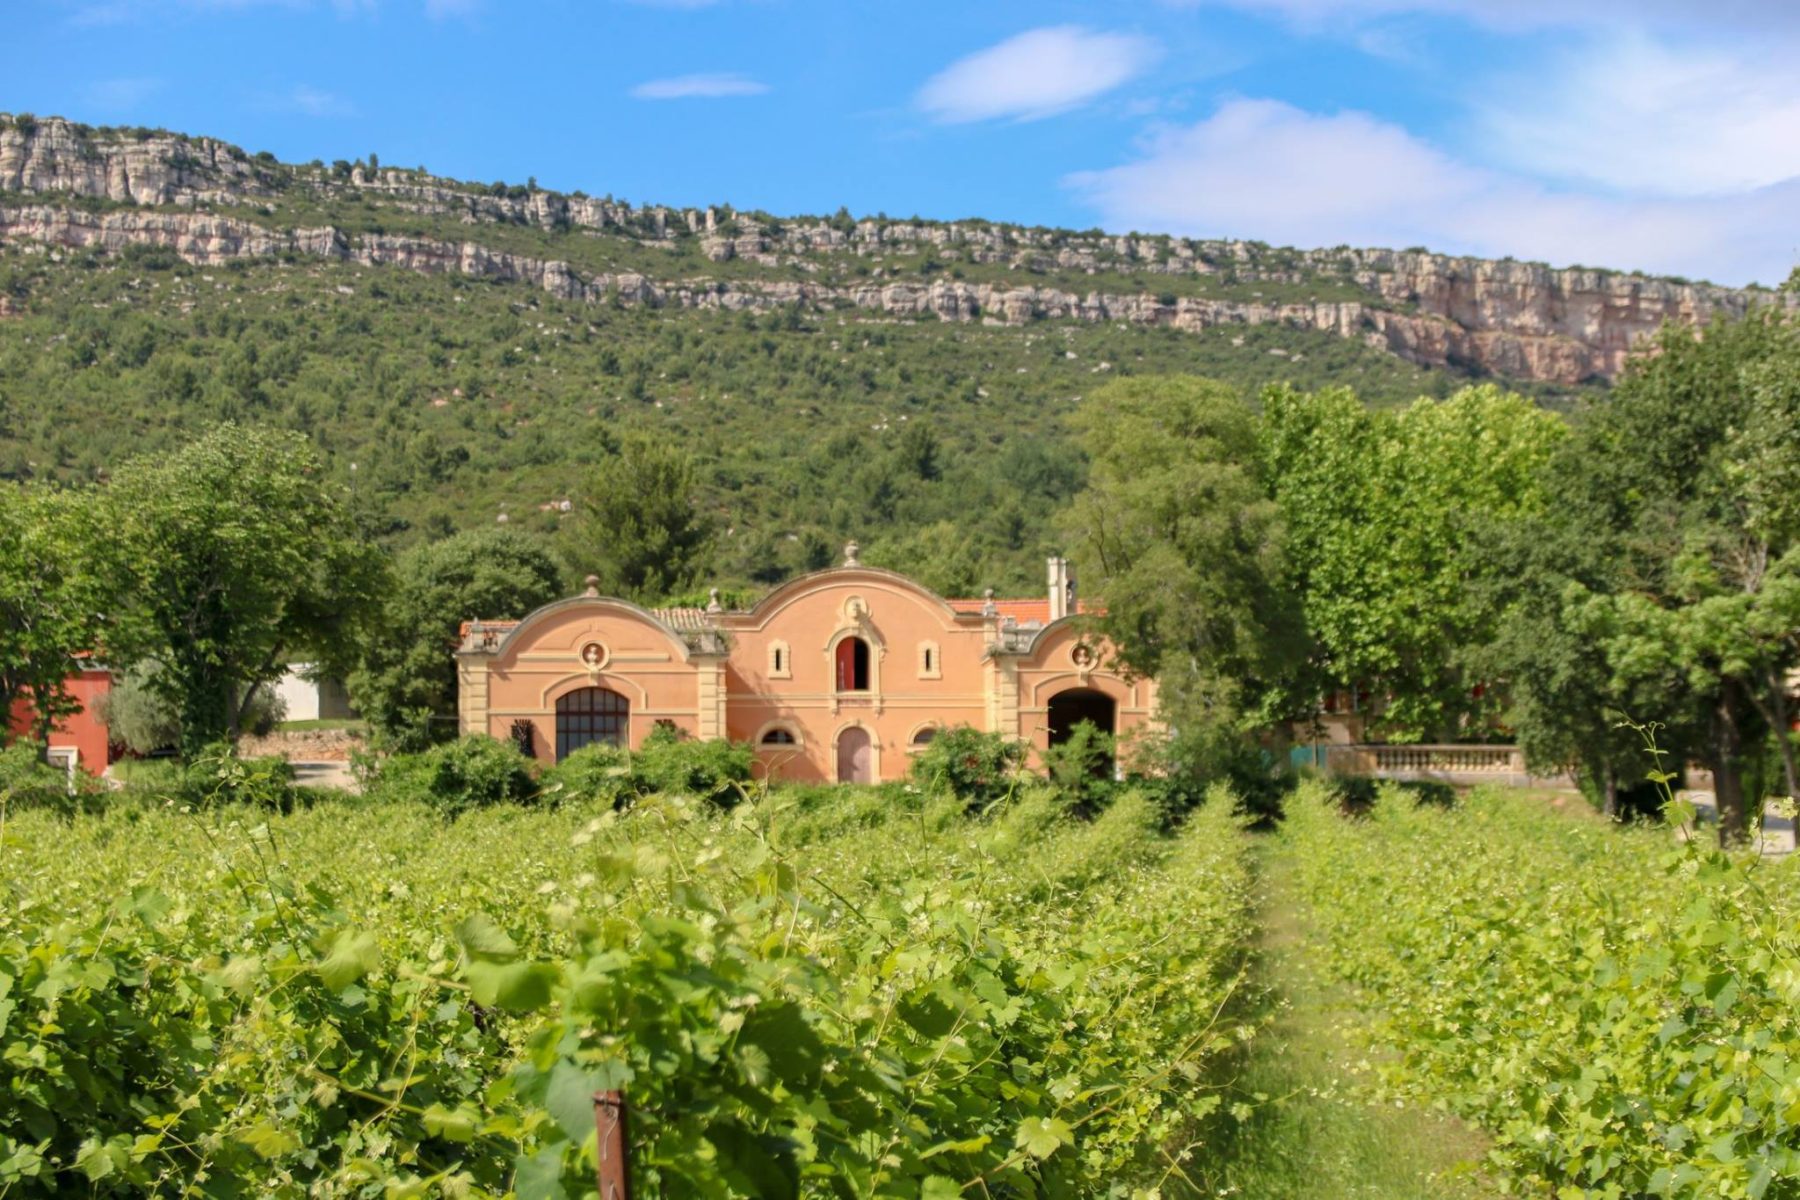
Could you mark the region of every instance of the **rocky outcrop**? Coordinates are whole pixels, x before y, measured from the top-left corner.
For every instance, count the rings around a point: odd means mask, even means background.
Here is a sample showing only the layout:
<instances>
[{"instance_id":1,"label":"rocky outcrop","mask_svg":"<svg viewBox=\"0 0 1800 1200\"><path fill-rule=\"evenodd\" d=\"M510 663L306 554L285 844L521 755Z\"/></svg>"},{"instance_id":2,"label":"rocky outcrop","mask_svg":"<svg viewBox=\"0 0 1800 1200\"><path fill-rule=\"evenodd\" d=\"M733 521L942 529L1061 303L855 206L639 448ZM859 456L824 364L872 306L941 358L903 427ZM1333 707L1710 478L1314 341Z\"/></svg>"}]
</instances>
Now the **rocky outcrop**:
<instances>
[{"instance_id":1,"label":"rocky outcrop","mask_svg":"<svg viewBox=\"0 0 1800 1200\"><path fill-rule=\"evenodd\" d=\"M0 205L0 236L74 247L166 246L196 264L295 255L518 281L568 299L693 308L766 309L798 304L1015 324L1036 320L1124 321L1194 331L1228 325L1279 323L1358 339L1424 366L1456 365L1521 379L1566 384L1617 376L1634 344L1666 321L1701 322L1776 300L1774 294L1614 272L1383 250L1282 251L1247 242L1112 236L975 223L775 221L712 209L679 211L524 188L474 189L416 171L294 167L247 155L226 143L153 131L93 131L54 118L29 123L0 120L0 191L42 196L43 202ZM746 279L652 279L636 273L583 274L565 262L489 249L475 233L465 240L350 233L331 226L286 229L204 210L213 206L254 204L295 192L350 191L402 211L453 217L470 227L501 223L667 244L676 233L695 236L706 259L804 267L813 273L846 255L869 257L928 248L946 259L1067 273L1217 276L1232 282L1351 284L1368 298L1283 304L1150 293L1005 286L955 280L842 284ZM80 197L87 205L51 202L52 196Z\"/></svg>"}]
</instances>

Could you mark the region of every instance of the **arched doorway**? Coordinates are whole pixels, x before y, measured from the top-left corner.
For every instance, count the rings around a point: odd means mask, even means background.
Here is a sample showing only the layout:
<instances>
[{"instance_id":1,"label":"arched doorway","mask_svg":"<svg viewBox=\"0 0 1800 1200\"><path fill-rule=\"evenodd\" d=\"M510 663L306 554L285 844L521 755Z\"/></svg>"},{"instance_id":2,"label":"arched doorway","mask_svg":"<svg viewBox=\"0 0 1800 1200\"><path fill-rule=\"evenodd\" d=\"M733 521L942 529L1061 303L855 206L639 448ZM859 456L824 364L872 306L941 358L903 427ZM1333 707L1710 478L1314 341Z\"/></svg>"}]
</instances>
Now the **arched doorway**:
<instances>
[{"instance_id":1,"label":"arched doorway","mask_svg":"<svg viewBox=\"0 0 1800 1200\"><path fill-rule=\"evenodd\" d=\"M873 782L873 748L869 731L858 726L852 726L840 731L837 742L837 778L840 783L854 783L865 784Z\"/></svg>"},{"instance_id":2,"label":"arched doorway","mask_svg":"<svg viewBox=\"0 0 1800 1200\"><path fill-rule=\"evenodd\" d=\"M584 746L597 743L626 746L628 738L629 703L623 695L606 688L591 687L576 690L559 698L556 703L556 759L559 763L570 754Z\"/></svg>"},{"instance_id":3,"label":"arched doorway","mask_svg":"<svg viewBox=\"0 0 1800 1200\"><path fill-rule=\"evenodd\" d=\"M1110 735L1116 734L1116 703L1112 698L1097 690L1085 688L1074 688L1059 693L1051 698L1048 705L1048 744L1054 747L1068 741L1073 734L1076 726L1084 722L1090 723L1103 733ZM1111 773L1112 763L1108 761L1101 766L1107 775Z\"/></svg>"}]
</instances>

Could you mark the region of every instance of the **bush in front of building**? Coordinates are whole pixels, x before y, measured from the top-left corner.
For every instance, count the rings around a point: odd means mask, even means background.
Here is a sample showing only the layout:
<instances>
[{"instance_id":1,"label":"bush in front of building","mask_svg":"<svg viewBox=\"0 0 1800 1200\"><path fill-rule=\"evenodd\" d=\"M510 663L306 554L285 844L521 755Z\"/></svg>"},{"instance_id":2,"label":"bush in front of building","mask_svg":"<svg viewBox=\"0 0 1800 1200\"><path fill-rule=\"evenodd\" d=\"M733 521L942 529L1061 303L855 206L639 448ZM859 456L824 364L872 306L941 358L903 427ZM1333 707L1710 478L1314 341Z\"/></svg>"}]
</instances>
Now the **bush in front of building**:
<instances>
[{"instance_id":1,"label":"bush in front of building","mask_svg":"<svg viewBox=\"0 0 1800 1200\"><path fill-rule=\"evenodd\" d=\"M627 805L640 796L662 793L690 795L720 807L728 807L740 799L751 778L754 753L750 746L722 740L692 740L671 729L656 729L636 752L605 744L591 744L572 753L544 776L544 793L561 801L597 802L615 807Z\"/></svg>"},{"instance_id":2,"label":"bush in front of building","mask_svg":"<svg viewBox=\"0 0 1800 1200\"><path fill-rule=\"evenodd\" d=\"M971 809L983 807L1007 796L1014 790L1026 752L1024 743L1009 739L1001 734L978 731L966 724L941 729L930 744L915 757L911 770L913 780L930 792L948 791L963 801Z\"/></svg>"},{"instance_id":3,"label":"bush in front of building","mask_svg":"<svg viewBox=\"0 0 1800 1200\"><path fill-rule=\"evenodd\" d=\"M22 738L9 746L0 747L0 805L7 809L47 808L72 812L94 798L102 787L91 776L79 771L74 774L73 791L67 770L44 763L40 746Z\"/></svg>"},{"instance_id":4,"label":"bush in front of building","mask_svg":"<svg viewBox=\"0 0 1800 1200\"><path fill-rule=\"evenodd\" d=\"M365 792L370 798L385 801L410 801L437 809L449 817L472 809L533 802L540 794L533 762L525 757L512 745L485 735L472 735L413 754L395 754L381 760L365 781Z\"/></svg>"},{"instance_id":5,"label":"bush in front of building","mask_svg":"<svg viewBox=\"0 0 1800 1200\"><path fill-rule=\"evenodd\" d=\"M675 793L692 795L720 807L729 807L742 798L751 779L754 751L750 746L721 739L704 740L690 739L671 729L660 728L652 732L632 758L632 771L645 793Z\"/></svg>"},{"instance_id":6,"label":"bush in front of building","mask_svg":"<svg viewBox=\"0 0 1800 1200\"><path fill-rule=\"evenodd\" d=\"M1116 739L1089 721L1076 722L1066 740L1045 750L1042 756L1046 775L1065 805L1079 813L1090 816L1107 806L1117 788L1114 776Z\"/></svg>"},{"instance_id":7,"label":"bush in front of building","mask_svg":"<svg viewBox=\"0 0 1800 1200\"><path fill-rule=\"evenodd\" d=\"M184 799L199 805L208 806L233 803L280 812L290 812L296 804L295 771L291 763L280 757L241 758L231 742L221 741L205 747L186 767L181 780Z\"/></svg>"}]
</instances>

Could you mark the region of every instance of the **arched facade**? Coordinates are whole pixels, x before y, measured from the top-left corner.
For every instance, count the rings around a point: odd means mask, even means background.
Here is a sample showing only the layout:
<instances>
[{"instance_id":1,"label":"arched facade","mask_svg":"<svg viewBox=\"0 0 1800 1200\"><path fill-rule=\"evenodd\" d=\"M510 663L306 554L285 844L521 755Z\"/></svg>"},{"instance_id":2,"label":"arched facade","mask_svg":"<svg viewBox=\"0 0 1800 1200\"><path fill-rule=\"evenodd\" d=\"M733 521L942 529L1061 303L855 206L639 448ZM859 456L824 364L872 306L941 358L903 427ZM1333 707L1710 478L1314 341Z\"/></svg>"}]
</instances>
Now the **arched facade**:
<instances>
[{"instance_id":1,"label":"arched facade","mask_svg":"<svg viewBox=\"0 0 1800 1200\"><path fill-rule=\"evenodd\" d=\"M507 739L522 721L531 729L531 752L549 763L568 742L570 706L593 709L601 692L617 695L577 736L597 737L619 729L626 745L637 746L661 722L700 738L725 737L753 745L761 773L787 779L829 783L845 775L876 781L900 778L938 730L962 724L1023 740L1039 750L1050 744L1052 699L1071 689L1103 696L1113 702L1114 732L1126 738L1152 723L1155 683L1126 677L1107 667L1106 647L1086 643L1066 610L1068 582L1053 560L1049 600L946 600L900 574L856 564L853 554L847 565L790 580L746 611L686 609L649 611L593 592L547 606L516 622L469 622L458 654L461 729Z\"/></svg>"}]
</instances>

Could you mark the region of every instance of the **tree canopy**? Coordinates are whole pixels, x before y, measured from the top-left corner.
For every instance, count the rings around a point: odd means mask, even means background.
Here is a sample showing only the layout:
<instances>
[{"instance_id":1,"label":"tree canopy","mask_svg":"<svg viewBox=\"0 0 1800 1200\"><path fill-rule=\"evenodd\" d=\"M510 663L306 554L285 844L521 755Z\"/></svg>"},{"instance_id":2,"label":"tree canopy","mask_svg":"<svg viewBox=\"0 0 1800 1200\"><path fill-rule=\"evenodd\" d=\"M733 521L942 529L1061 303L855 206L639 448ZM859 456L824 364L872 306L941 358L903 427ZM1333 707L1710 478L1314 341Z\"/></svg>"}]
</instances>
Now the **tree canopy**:
<instances>
[{"instance_id":1,"label":"tree canopy","mask_svg":"<svg viewBox=\"0 0 1800 1200\"><path fill-rule=\"evenodd\" d=\"M384 587L385 560L352 522L346 495L324 479L319 459L300 435L224 423L173 455L140 457L125 464L99 498L104 536L92 548L114 588L116 613L105 644L109 664L121 669L153 659L161 668L147 677L151 686L179 706L182 750L189 757L211 742L234 737L256 689L278 678L291 660L315 663L330 671L345 671L354 657L358 627L369 615Z\"/></svg>"},{"instance_id":2,"label":"tree canopy","mask_svg":"<svg viewBox=\"0 0 1800 1200\"><path fill-rule=\"evenodd\" d=\"M360 664L348 681L357 708L384 744L393 749L413 749L455 734L456 674L454 654L463 620L518 618L564 594L560 570L541 538L515 531L497 529L466 532L404 552L395 563L394 585L379 616L364 629Z\"/></svg>"}]
</instances>

